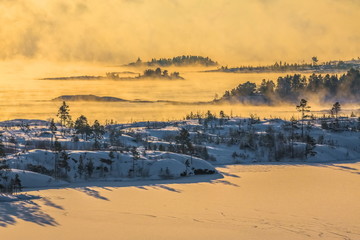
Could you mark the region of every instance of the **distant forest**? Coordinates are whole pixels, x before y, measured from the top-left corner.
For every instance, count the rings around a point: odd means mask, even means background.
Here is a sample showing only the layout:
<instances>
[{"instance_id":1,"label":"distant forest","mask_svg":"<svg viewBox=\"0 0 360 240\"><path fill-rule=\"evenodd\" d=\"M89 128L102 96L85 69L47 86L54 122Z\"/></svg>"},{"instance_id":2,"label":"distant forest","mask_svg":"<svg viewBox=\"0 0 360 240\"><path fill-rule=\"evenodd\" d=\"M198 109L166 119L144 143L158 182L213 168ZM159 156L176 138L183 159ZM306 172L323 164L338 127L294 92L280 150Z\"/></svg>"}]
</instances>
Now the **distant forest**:
<instances>
[{"instance_id":1,"label":"distant forest","mask_svg":"<svg viewBox=\"0 0 360 240\"><path fill-rule=\"evenodd\" d=\"M349 61L330 61L322 63L318 63L317 57L312 57L312 63L302 63L300 64L296 63L276 62L272 65L262 66L244 66L234 67L230 68L226 66L222 66L216 70L210 70L210 72L236 72L241 73L262 72L280 72L303 71L316 71L320 72L340 70L346 70L352 68L360 68L360 58L356 59L358 60L353 59Z\"/></svg>"},{"instance_id":2,"label":"distant forest","mask_svg":"<svg viewBox=\"0 0 360 240\"><path fill-rule=\"evenodd\" d=\"M164 67L173 66L191 66L195 65L206 66L216 66L219 64L208 57L196 56L189 55L187 56L179 56L167 59L165 58L155 59L154 57L151 61L143 62L139 57L136 62L133 62L126 65L129 66L133 66L137 67L142 66L160 66Z\"/></svg>"},{"instance_id":3,"label":"distant forest","mask_svg":"<svg viewBox=\"0 0 360 240\"><path fill-rule=\"evenodd\" d=\"M271 80L267 80L263 79L259 87L254 83L248 81L225 93L220 99L215 99L214 102L230 101L247 103L252 104L272 104L280 102L296 102L301 98L308 96L312 96L316 95L320 101L326 102L335 100L345 102L360 101L360 71L355 69L350 69L347 73L340 76L336 75L331 75L311 74L308 78L300 74L288 75L284 77L279 77L276 84Z\"/></svg>"}]
</instances>

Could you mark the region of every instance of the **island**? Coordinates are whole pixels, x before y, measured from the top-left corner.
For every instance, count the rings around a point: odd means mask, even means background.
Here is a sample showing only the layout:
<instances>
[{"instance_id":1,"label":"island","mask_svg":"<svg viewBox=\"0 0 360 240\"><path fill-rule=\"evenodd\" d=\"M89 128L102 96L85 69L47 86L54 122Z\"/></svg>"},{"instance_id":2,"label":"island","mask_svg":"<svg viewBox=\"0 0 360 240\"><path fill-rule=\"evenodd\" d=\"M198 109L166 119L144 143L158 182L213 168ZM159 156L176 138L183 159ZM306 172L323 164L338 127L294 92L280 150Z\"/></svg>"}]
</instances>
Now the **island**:
<instances>
[{"instance_id":1,"label":"island","mask_svg":"<svg viewBox=\"0 0 360 240\"><path fill-rule=\"evenodd\" d=\"M184 78L179 74L181 73L174 71L176 72L169 73L168 69L162 70L161 68L158 68L154 69L148 69L144 70L143 74L137 74L139 75L134 77L130 77L128 76L124 77L120 76L125 72L108 72L103 76L90 76L86 75L80 76L60 77L42 78L39 80L110 80L121 80L125 81L140 80L184 80ZM130 72L132 73L130 74L136 74L134 73Z\"/></svg>"},{"instance_id":2,"label":"island","mask_svg":"<svg viewBox=\"0 0 360 240\"><path fill-rule=\"evenodd\" d=\"M138 60L125 65L126 66L136 67L153 66L167 67L170 66L182 67L197 66L203 66L207 67L216 66L219 64L217 62L208 57L199 56L187 55L188 56L182 55L184 56L178 56L171 58L162 58L158 59L154 58L150 61L143 62L140 58L136 59Z\"/></svg>"}]
</instances>

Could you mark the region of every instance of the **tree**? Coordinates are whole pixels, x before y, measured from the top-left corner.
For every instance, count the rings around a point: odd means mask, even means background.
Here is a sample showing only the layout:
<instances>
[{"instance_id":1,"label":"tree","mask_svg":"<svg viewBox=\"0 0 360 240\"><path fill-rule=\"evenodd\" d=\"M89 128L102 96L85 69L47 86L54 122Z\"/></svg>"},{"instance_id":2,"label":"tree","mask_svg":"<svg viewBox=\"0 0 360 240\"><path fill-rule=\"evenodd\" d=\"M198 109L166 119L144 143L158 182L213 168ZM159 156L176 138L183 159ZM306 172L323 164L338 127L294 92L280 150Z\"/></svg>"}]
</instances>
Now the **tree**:
<instances>
[{"instance_id":1,"label":"tree","mask_svg":"<svg viewBox=\"0 0 360 240\"><path fill-rule=\"evenodd\" d=\"M67 122L71 121L70 111L69 107L64 100L63 103L60 107L58 111L57 116L59 117L61 125L64 126L66 126Z\"/></svg>"},{"instance_id":2,"label":"tree","mask_svg":"<svg viewBox=\"0 0 360 240\"><path fill-rule=\"evenodd\" d=\"M293 115L290 120L291 126L291 158L294 158L294 147L295 129L297 122L295 118L294 117Z\"/></svg>"},{"instance_id":3,"label":"tree","mask_svg":"<svg viewBox=\"0 0 360 240\"><path fill-rule=\"evenodd\" d=\"M254 95L254 94L256 90L256 84L248 81L242 84L241 84L237 87L235 95L240 96L249 96Z\"/></svg>"},{"instance_id":4,"label":"tree","mask_svg":"<svg viewBox=\"0 0 360 240\"><path fill-rule=\"evenodd\" d=\"M156 68L155 73L156 77L160 77L162 72L161 69L162 68Z\"/></svg>"},{"instance_id":5,"label":"tree","mask_svg":"<svg viewBox=\"0 0 360 240\"><path fill-rule=\"evenodd\" d=\"M285 99L289 98L290 95L292 98L291 77L289 76L285 76L287 77L280 77L277 79L277 83L276 92L280 98Z\"/></svg>"},{"instance_id":6,"label":"tree","mask_svg":"<svg viewBox=\"0 0 360 240\"><path fill-rule=\"evenodd\" d=\"M80 117L76 119L74 127L75 129L77 134L81 134L83 139L84 138L84 134L86 138L85 140L87 140L87 137L91 134L92 130L88 122L87 118L83 115L80 116Z\"/></svg>"},{"instance_id":7,"label":"tree","mask_svg":"<svg viewBox=\"0 0 360 240\"><path fill-rule=\"evenodd\" d=\"M271 80L267 80L263 79L261 84L258 90L260 90L258 91L264 95L264 96L269 97L273 95L275 90L275 83Z\"/></svg>"},{"instance_id":8,"label":"tree","mask_svg":"<svg viewBox=\"0 0 360 240\"><path fill-rule=\"evenodd\" d=\"M193 147L192 146L189 132L184 128L182 128L179 133L179 135L175 137L176 143L179 144L180 144L181 149L181 153L185 154L189 149L191 151Z\"/></svg>"},{"instance_id":9,"label":"tree","mask_svg":"<svg viewBox=\"0 0 360 240\"><path fill-rule=\"evenodd\" d=\"M236 158L240 156L236 153L236 152L235 150L232 154L233 161L235 162Z\"/></svg>"},{"instance_id":10,"label":"tree","mask_svg":"<svg viewBox=\"0 0 360 240\"><path fill-rule=\"evenodd\" d=\"M53 143L53 139L56 133L57 129L56 125L53 118L51 118L50 123L50 124L49 128L52 134L51 137L51 146Z\"/></svg>"},{"instance_id":11,"label":"tree","mask_svg":"<svg viewBox=\"0 0 360 240\"><path fill-rule=\"evenodd\" d=\"M309 112L311 107L307 105L307 100L303 99L301 99L299 105L296 106L297 111L301 112L302 116L302 139L304 136L304 123L303 123L305 118L307 117L306 113Z\"/></svg>"},{"instance_id":12,"label":"tree","mask_svg":"<svg viewBox=\"0 0 360 240\"><path fill-rule=\"evenodd\" d=\"M312 57L313 66L316 66L318 61L318 59L315 55L314 57Z\"/></svg>"},{"instance_id":13,"label":"tree","mask_svg":"<svg viewBox=\"0 0 360 240\"><path fill-rule=\"evenodd\" d=\"M64 150L63 149L60 153L58 164L59 168L61 168L65 170L66 175L66 177L68 172L70 169L69 161L70 159L69 154Z\"/></svg>"},{"instance_id":14,"label":"tree","mask_svg":"<svg viewBox=\"0 0 360 240\"><path fill-rule=\"evenodd\" d=\"M54 177L55 179L58 175L58 171L59 165L58 163L59 161L58 157L59 159L59 154L62 150L62 146L60 142L58 141L56 137L55 136L55 141L53 147L53 149L52 149L54 153Z\"/></svg>"},{"instance_id":15,"label":"tree","mask_svg":"<svg viewBox=\"0 0 360 240\"><path fill-rule=\"evenodd\" d=\"M132 157L133 155L132 160L132 169L130 171L133 173L131 174L133 178L134 176L135 178L135 163L139 158L140 160L140 156L139 152L138 152L136 147L134 147L131 149Z\"/></svg>"},{"instance_id":16,"label":"tree","mask_svg":"<svg viewBox=\"0 0 360 240\"><path fill-rule=\"evenodd\" d=\"M165 151L165 147L161 144L160 143L158 150L161 151ZM156 145L155 144L155 146L156 146Z\"/></svg>"},{"instance_id":17,"label":"tree","mask_svg":"<svg viewBox=\"0 0 360 240\"><path fill-rule=\"evenodd\" d=\"M18 174L17 175L16 173L15 178L13 182L13 186L14 184L13 188L15 192L16 194L16 192L20 192L22 189L22 184Z\"/></svg>"},{"instance_id":18,"label":"tree","mask_svg":"<svg viewBox=\"0 0 360 240\"><path fill-rule=\"evenodd\" d=\"M81 156L80 154L78 167L77 171L80 177L81 179L84 172L85 168L84 166L82 154Z\"/></svg>"},{"instance_id":19,"label":"tree","mask_svg":"<svg viewBox=\"0 0 360 240\"><path fill-rule=\"evenodd\" d=\"M100 124L98 120L95 120L94 123L91 128L95 138L97 139L101 139L104 134L105 134L105 130L104 126Z\"/></svg>"},{"instance_id":20,"label":"tree","mask_svg":"<svg viewBox=\"0 0 360 240\"><path fill-rule=\"evenodd\" d=\"M94 165L92 159L91 159L87 162L86 167L86 172L88 177L91 177L93 173L94 169Z\"/></svg>"},{"instance_id":21,"label":"tree","mask_svg":"<svg viewBox=\"0 0 360 240\"><path fill-rule=\"evenodd\" d=\"M332 107L331 112L333 116L334 114L337 121L338 118L338 114L341 110L341 106L339 102L335 102Z\"/></svg>"},{"instance_id":22,"label":"tree","mask_svg":"<svg viewBox=\"0 0 360 240\"><path fill-rule=\"evenodd\" d=\"M56 153L60 153L62 151L62 147L61 143L56 139L58 138L55 138L54 146L53 147L53 151L58 152Z\"/></svg>"},{"instance_id":23,"label":"tree","mask_svg":"<svg viewBox=\"0 0 360 240\"><path fill-rule=\"evenodd\" d=\"M169 77L169 75L168 70L164 70L163 72L163 76L167 78Z\"/></svg>"},{"instance_id":24,"label":"tree","mask_svg":"<svg viewBox=\"0 0 360 240\"><path fill-rule=\"evenodd\" d=\"M308 155L313 156L317 155L316 154L316 151L315 153L314 149L316 145L315 139L310 136L307 136L305 148L305 156L307 159Z\"/></svg>"}]
</instances>

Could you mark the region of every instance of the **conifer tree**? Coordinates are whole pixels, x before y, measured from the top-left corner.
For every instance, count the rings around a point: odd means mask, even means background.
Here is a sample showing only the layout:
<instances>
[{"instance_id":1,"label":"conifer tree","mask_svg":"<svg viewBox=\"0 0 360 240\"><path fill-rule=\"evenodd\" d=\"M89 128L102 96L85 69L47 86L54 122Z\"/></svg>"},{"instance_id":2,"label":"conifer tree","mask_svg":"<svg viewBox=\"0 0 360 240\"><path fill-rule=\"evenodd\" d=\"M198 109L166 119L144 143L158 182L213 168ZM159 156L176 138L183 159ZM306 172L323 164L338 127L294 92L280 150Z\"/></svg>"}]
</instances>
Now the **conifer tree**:
<instances>
[{"instance_id":1,"label":"conifer tree","mask_svg":"<svg viewBox=\"0 0 360 240\"><path fill-rule=\"evenodd\" d=\"M13 184L14 182L14 190L15 192L19 192L22 191L22 184L18 174L16 174L15 177Z\"/></svg>"},{"instance_id":2,"label":"conifer tree","mask_svg":"<svg viewBox=\"0 0 360 240\"><path fill-rule=\"evenodd\" d=\"M297 111L301 112L302 116L302 138L304 138L304 120L307 116L306 113L309 112L311 107L307 105L307 100L303 99L301 99L299 105L296 106Z\"/></svg>"},{"instance_id":3,"label":"conifer tree","mask_svg":"<svg viewBox=\"0 0 360 240\"><path fill-rule=\"evenodd\" d=\"M79 174L80 178L82 178L85 168L84 166L82 154L81 156L80 154L79 161L77 172Z\"/></svg>"},{"instance_id":4,"label":"conifer tree","mask_svg":"<svg viewBox=\"0 0 360 240\"><path fill-rule=\"evenodd\" d=\"M94 165L92 159L91 159L87 162L86 167L86 172L88 177L91 177L93 173L94 169Z\"/></svg>"},{"instance_id":5,"label":"conifer tree","mask_svg":"<svg viewBox=\"0 0 360 240\"><path fill-rule=\"evenodd\" d=\"M59 117L61 125L64 126L66 126L66 123L69 121L71 121L70 110L69 106L67 105L65 101L63 101L63 103L60 107L58 111L57 116Z\"/></svg>"},{"instance_id":6,"label":"conifer tree","mask_svg":"<svg viewBox=\"0 0 360 240\"><path fill-rule=\"evenodd\" d=\"M81 134L83 139L84 137L85 134L85 140L87 140L87 137L91 134L92 130L92 129L89 124L87 118L83 115L80 116L80 117L76 119L74 126L75 129L77 134Z\"/></svg>"},{"instance_id":7,"label":"conifer tree","mask_svg":"<svg viewBox=\"0 0 360 240\"><path fill-rule=\"evenodd\" d=\"M58 163L59 167L65 170L66 174L67 177L67 173L70 169L69 161L70 159L69 154L64 150L62 150L60 154Z\"/></svg>"},{"instance_id":8,"label":"conifer tree","mask_svg":"<svg viewBox=\"0 0 360 240\"><path fill-rule=\"evenodd\" d=\"M53 118L50 120L50 124L49 128L52 134L51 137L51 145L53 145L53 139L56 133L57 129L56 125Z\"/></svg>"},{"instance_id":9,"label":"conifer tree","mask_svg":"<svg viewBox=\"0 0 360 240\"><path fill-rule=\"evenodd\" d=\"M179 135L175 137L176 143L180 145L180 147L181 153L185 154L188 150L192 151L192 146L190 138L190 135L188 131L184 128L182 128L179 133Z\"/></svg>"},{"instance_id":10,"label":"conifer tree","mask_svg":"<svg viewBox=\"0 0 360 240\"><path fill-rule=\"evenodd\" d=\"M341 110L341 106L339 102L335 102L332 107L331 112L334 116L335 114L335 118L338 119L338 114Z\"/></svg>"}]
</instances>

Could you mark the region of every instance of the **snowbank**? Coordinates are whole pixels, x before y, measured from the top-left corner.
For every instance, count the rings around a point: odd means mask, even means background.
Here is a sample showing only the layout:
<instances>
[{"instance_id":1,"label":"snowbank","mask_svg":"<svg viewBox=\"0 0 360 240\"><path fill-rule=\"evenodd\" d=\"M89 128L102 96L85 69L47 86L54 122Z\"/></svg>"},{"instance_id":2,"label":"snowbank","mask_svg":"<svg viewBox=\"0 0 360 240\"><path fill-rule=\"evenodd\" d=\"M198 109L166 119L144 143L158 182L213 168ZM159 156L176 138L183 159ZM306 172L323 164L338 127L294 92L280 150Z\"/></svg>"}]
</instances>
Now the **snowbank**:
<instances>
[{"instance_id":1,"label":"snowbank","mask_svg":"<svg viewBox=\"0 0 360 240\"><path fill-rule=\"evenodd\" d=\"M184 164L174 159L165 159L157 161L156 161L150 166L149 173L150 177L161 178L177 178L181 176L185 176L187 168Z\"/></svg>"}]
</instances>

